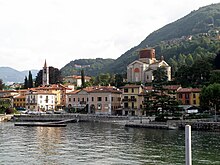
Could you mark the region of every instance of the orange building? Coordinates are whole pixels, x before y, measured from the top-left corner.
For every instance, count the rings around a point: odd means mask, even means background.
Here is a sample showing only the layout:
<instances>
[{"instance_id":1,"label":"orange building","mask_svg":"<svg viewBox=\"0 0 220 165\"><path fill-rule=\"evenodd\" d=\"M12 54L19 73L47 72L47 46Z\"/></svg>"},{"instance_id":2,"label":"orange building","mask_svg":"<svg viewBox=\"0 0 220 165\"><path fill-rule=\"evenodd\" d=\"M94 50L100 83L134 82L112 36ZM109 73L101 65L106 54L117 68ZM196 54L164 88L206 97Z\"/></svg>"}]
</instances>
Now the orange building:
<instances>
[{"instance_id":1,"label":"orange building","mask_svg":"<svg viewBox=\"0 0 220 165\"><path fill-rule=\"evenodd\" d=\"M199 106L200 104L200 95L201 89L197 88L182 88L178 90L177 93L177 100L181 101L182 105L190 105Z\"/></svg>"}]
</instances>

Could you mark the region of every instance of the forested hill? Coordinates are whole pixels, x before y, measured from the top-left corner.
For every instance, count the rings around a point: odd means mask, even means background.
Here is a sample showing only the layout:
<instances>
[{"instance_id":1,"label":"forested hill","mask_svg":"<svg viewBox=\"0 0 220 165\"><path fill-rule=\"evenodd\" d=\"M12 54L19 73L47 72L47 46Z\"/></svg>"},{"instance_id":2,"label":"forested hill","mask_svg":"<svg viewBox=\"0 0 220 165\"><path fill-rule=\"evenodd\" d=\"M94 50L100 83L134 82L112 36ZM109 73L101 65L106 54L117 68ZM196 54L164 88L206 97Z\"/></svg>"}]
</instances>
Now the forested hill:
<instances>
[{"instance_id":1,"label":"forested hill","mask_svg":"<svg viewBox=\"0 0 220 165\"><path fill-rule=\"evenodd\" d=\"M81 59L72 61L66 65L61 69L61 72L63 76L74 75L80 75L82 67L85 71L85 74L91 76L95 76L103 72L103 68L105 68L107 66L112 64L115 60L113 59L107 59L98 58L94 59Z\"/></svg>"},{"instance_id":2,"label":"forested hill","mask_svg":"<svg viewBox=\"0 0 220 165\"><path fill-rule=\"evenodd\" d=\"M217 52L220 47L219 39L220 29L220 3L203 7L195 11L193 11L189 14L180 19L161 28L153 32L148 36L138 45L132 48L115 60L110 60L106 59L105 64L102 63L96 67L94 63L93 67L90 67L88 74L93 73L92 75L99 73L107 73L105 72L114 73L126 73L126 66L137 58L137 54L140 49L148 47L152 47L156 49L156 55L158 59L162 55L164 56L166 61L177 64L182 60L183 62L190 61L186 59L189 55L190 56L195 59L198 58L202 58L207 55L210 56L214 56ZM65 68L70 66L72 66L68 64L61 70L71 70ZM80 61L74 60L75 64ZM95 69L93 72L93 68Z\"/></svg>"}]
</instances>

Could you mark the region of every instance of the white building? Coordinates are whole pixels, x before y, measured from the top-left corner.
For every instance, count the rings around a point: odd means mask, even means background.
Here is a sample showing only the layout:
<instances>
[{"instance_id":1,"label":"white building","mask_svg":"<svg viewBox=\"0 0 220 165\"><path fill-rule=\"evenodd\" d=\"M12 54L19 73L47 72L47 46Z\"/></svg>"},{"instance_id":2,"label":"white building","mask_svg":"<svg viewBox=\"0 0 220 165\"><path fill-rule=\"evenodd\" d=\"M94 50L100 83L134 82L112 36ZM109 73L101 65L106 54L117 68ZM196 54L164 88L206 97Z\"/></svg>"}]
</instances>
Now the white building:
<instances>
[{"instance_id":1,"label":"white building","mask_svg":"<svg viewBox=\"0 0 220 165\"><path fill-rule=\"evenodd\" d=\"M72 76L68 76L64 78L64 81L69 84L73 84L77 86L77 87L81 87L82 85L82 80L81 76L73 75ZM89 82L91 78L92 77L86 76L84 76L84 78L85 82Z\"/></svg>"},{"instance_id":2,"label":"white building","mask_svg":"<svg viewBox=\"0 0 220 165\"><path fill-rule=\"evenodd\" d=\"M51 92L45 91L40 91L36 92L32 91L29 91L26 95L26 109L28 109L36 111L41 111L54 110L55 106L55 97L57 95Z\"/></svg>"},{"instance_id":3,"label":"white building","mask_svg":"<svg viewBox=\"0 0 220 165\"><path fill-rule=\"evenodd\" d=\"M171 81L171 68L164 60L162 56L160 60L157 60L155 57L155 50L153 49L144 49L140 51L139 52L139 59L134 61L127 66L127 81L130 82L143 82L141 83L151 82L154 80L153 73L154 70L157 70L158 67L164 67L166 71L168 79L168 81Z\"/></svg>"}]
</instances>

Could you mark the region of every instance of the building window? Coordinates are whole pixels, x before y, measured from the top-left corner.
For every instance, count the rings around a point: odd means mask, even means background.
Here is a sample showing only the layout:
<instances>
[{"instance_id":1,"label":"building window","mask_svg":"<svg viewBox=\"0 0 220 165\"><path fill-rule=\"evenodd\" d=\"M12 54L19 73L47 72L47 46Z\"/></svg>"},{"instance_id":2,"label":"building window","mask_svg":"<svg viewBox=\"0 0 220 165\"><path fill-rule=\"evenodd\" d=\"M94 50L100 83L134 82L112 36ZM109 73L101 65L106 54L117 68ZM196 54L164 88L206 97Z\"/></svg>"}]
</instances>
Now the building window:
<instances>
[{"instance_id":1,"label":"building window","mask_svg":"<svg viewBox=\"0 0 220 165\"><path fill-rule=\"evenodd\" d=\"M102 97L97 97L97 101L102 101Z\"/></svg>"},{"instance_id":2,"label":"building window","mask_svg":"<svg viewBox=\"0 0 220 165\"><path fill-rule=\"evenodd\" d=\"M75 98L73 98L74 103L75 102Z\"/></svg>"},{"instance_id":3,"label":"building window","mask_svg":"<svg viewBox=\"0 0 220 165\"><path fill-rule=\"evenodd\" d=\"M189 94L185 94L185 98L188 99L189 99Z\"/></svg>"},{"instance_id":4,"label":"building window","mask_svg":"<svg viewBox=\"0 0 220 165\"><path fill-rule=\"evenodd\" d=\"M134 93L134 88L132 88L132 93Z\"/></svg>"},{"instance_id":5,"label":"building window","mask_svg":"<svg viewBox=\"0 0 220 165\"><path fill-rule=\"evenodd\" d=\"M196 98L196 94L193 94L193 98Z\"/></svg>"},{"instance_id":6,"label":"building window","mask_svg":"<svg viewBox=\"0 0 220 165\"><path fill-rule=\"evenodd\" d=\"M48 96L46 96L46 98L45 102L48 103Z\"/></svg>"},{"instance_id":7,"label":"building window","mask_svg":"<svg viewBox=\"0 0 220 165\"><path fill-rule=\"evenodd\" d=\"M71 102L71 98L69 98L69 102Z\"/></svg>"},{"instance_id":8,"label":"building window","mask_svg":"<svg viewBox=\"0 0 220 165\"><path fill-rule=\"evenodd\" d=\"M193 104L196 104L196 100L193 100Z\"/></svg>"},{"instance_id":9,"label":"building window","mask_svg":"<svg viewBox=\"0 0 220 165\"><path fill-rule=\"evenodd\" d=\"M101 110L102 106L101 104L97 104L97 109L100 110Z\"/></svg>"},{"instance_id":10,"label":"building window","mask_svg":"<svg viewBox=\"0 0 220 165\"><path fill-rule=\"evenodd\" d=\"M92 101L94 101L94 97L92 97Z\"/></svg>"},{"instance_id":11,"label":"building window","mask_svg":"<svg viewBox=\"0 0 220 165\"><path fill-rule=\"evenodd\" d=\"M182 94L179 94L179 98L182 98Z\"/></svg>"},{"instance_id":12,"label":"building window","mask_svg":"<svg viewBox=\"0 0 220 165\"><path fill-rule=\"evenodd\" d=\"M128 88L124 88L124 93L128 93Z\"/></svg>"},{"instance_id":13,"label":"building window","mask_svg":"<svg viewBox=\"0 0 220 165\"><path fill-rule=\"evenodd\" d=\"M106 103L108 100L108 98L106 96L105 99Z\"/></svg>"}]
</instances>

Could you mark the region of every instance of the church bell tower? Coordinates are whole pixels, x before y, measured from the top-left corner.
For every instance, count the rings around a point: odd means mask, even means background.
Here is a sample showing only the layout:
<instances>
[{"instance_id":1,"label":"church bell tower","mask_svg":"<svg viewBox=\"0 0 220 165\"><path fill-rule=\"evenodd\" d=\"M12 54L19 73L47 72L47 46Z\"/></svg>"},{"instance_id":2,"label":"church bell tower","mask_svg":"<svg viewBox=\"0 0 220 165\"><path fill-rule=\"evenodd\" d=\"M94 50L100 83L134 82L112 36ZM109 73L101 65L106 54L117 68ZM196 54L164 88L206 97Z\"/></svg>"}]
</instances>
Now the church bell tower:
<instances>
[{"instance_id":1,"label":"church bell tower","mask_svg":"<svg viewBox=\"0 0 220 165\"><path fill-rule=\"evenodd\" d=\"M49 68L47 66L46 59L45 62L42 72L43 70L42 77L42 85L45 86L49 85Z\"/></svg>"}]
</instances>

